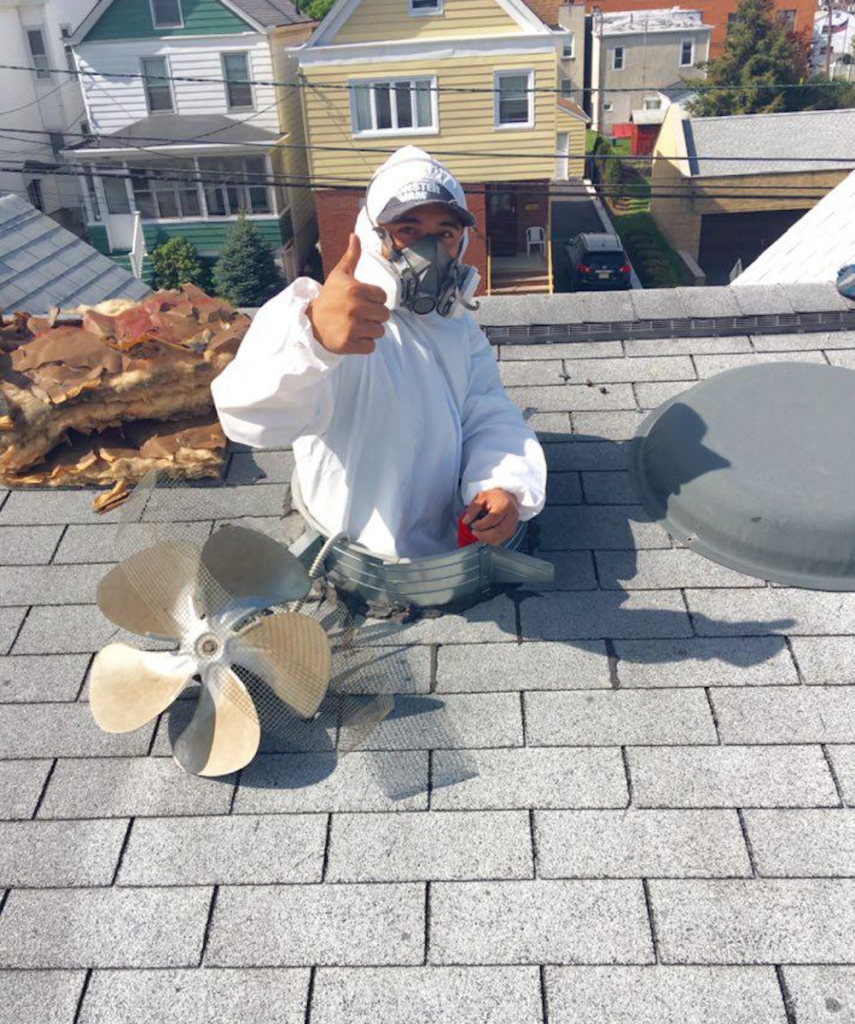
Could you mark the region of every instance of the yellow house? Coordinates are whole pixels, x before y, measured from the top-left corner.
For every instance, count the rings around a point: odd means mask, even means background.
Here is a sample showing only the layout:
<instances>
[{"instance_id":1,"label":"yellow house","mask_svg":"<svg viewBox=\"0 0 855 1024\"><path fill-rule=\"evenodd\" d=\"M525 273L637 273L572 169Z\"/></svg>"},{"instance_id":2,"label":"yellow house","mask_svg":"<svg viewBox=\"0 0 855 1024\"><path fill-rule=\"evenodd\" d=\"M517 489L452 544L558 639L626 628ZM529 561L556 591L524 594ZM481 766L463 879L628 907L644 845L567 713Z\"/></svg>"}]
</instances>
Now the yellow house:
<instances>
[{"instance_id":1,"label":"yellow house","mask_svg":"<svg viewBox=\"0 0 855 1024\"><path fill-rule=\"evenodd\" d=\"M486 287L499 290L500 269L525 278L528 290L552 290L548 252L529 245L539 227L549 239L551 181L583 177L586 115L574 104L558 103L558 69L568 31L558 26L558 0L528 5L520 0L339 0L305 43L288 51L299 62L310 171L314 182L321 250L327 272L342 255L368 178L390 153L405 144L416 144L442 160L464 185L478 227L466 257L478 266Z\"/></svg>"}]
</instances>

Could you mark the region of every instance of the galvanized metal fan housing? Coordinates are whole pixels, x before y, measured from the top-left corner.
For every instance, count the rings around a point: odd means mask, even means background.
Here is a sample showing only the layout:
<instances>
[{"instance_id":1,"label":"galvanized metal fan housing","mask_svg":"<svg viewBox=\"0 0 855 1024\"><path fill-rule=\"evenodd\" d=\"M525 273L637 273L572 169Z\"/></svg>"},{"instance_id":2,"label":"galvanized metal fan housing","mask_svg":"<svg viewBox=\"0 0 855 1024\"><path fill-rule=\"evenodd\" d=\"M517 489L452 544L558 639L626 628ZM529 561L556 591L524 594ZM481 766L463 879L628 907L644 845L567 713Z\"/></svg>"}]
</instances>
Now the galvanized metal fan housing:
<instances>
[{"instance_id":1,"label":"galvanized metal fan housing","mask_svg":"<svg viewBox=\"0 0 855 1024\"><path fill-rule=\"evenodd\" d=\"M810 363L782 362L732 369L698 384L661 406L643 421L633 442L629 473L645 510L686 546L713 561L761 579L804 588L835 591L855 591L855 371Z\"/></svg>"},{"instance_id":2,"label":"galvanized metal fan housing","mask_svg":"<svg viewBox=\"0 0 855 1024\"><path fill-rule=\"evenodd\" d=\"M186 771L201 775L223 775L241 768L251 760L259 745L261 730L257 708L241 676L261 682L299 718L312 719L323 700L330 682L331 648L325 632L313 619L295 612L278 612L258 617L260 611L304 599L310 588L309 576L300 561L281 544L256 530L226 525L212 534L201 550L186 540L169 540L137 552L110 571L99 584L97 598L100 609L115 624L138 635L176 641L176 651L142 651L124 643L112 643L95 657L90 677L90 706L97 723L107 732L125 732L143 726L169 706L197 674L202 682L194 715L174 744L174 757Z\"/></svg>"}]
</instances>

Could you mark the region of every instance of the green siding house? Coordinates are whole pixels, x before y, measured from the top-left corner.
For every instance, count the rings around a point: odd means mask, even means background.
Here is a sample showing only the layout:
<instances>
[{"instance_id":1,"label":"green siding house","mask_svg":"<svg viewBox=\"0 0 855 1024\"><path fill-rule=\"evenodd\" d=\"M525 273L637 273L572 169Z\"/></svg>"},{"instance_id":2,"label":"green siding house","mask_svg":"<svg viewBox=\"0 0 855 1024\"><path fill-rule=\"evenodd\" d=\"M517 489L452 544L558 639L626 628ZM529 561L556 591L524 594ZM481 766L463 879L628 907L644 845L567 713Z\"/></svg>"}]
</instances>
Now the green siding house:
<instances>
[{"instance_id":1,"label":"green siding house","mask_svg":"<svg viewBox=\"0 0 855 1024\"><path fill-rule=\"evenodd\" d=\"M96 248L150 281L150 253L176 234L190 239L206 259L213 261L221 251L228 230L241 214L253 221L276 254L287 281L297 276L318 235L313 207L306 216L306 197L281 180L285 164L280 143L293 135L302 139L302 124L281 124L282 110L294 116L294 105L278 102L271 41L274 32L309 32L313 23L288 0L99 0L73 36L75 58L80 72L92 137L66 154L84 170L81 181L89 239ZM296 232L292 206L300 210Z\"/></svg>"}]
</instances>

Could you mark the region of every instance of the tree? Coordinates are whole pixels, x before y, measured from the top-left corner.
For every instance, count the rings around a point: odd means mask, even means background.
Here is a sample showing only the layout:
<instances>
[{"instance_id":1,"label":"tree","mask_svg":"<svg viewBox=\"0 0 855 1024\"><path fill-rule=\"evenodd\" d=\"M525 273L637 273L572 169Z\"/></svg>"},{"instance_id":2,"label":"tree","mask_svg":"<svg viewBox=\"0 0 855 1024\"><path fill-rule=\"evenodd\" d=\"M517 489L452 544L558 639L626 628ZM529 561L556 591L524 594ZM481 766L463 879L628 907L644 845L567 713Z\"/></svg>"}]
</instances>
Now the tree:
<instances>
[{"instance_id":1,"label":"tree","mask_svg":"<svg viewBox=\"0 0 855 1024\"><path fill-rule=\"evenodd\" d=\"M242 213L233 227L227 232L223 249L214 267L214 280L217 293L238 307L253 307L262 305L281 284L281 278L271 250L254 224L246 220Z\"/></svg>"},{"instance_id":2,"label":"tree","mask_svg":"<svg viewBox=\"0 0 855 1024\"><path fill-rule=\"evenodd\" d=\"M319 21L324 18L333 5L334 0L307 0L307 2L301 2L299 6L299 10L313 19Z\"/></svg>"},{"instance_id":3,"label":"tree","mask_svg":"<svg viewBox=\"0 0 855 1024\"><path fill-rule=\"evenodd\" d=\"M779 87L804 83L808 76L808 46L801 37L791 32L776 18L774 0L741 0L737 7L735 17L729 25L722 55L706 63L707 77L703 89L690 108L694 116L713 116L777 112L802 108L799 97L800 90Z\"/></svg>"},{"instance_id":4,"label":"tree","mask_svg":"<svg viewBox=\"0 0 855 1024\"><path fill-rule=\"evenodd\" d=\"M204 289L209 286L209 271L200 258L197 248L184 237L176 236L153 250L152 258L155 286L161 289L175 289L186 283L194 284Z\"/></svg>"}]
</instances>

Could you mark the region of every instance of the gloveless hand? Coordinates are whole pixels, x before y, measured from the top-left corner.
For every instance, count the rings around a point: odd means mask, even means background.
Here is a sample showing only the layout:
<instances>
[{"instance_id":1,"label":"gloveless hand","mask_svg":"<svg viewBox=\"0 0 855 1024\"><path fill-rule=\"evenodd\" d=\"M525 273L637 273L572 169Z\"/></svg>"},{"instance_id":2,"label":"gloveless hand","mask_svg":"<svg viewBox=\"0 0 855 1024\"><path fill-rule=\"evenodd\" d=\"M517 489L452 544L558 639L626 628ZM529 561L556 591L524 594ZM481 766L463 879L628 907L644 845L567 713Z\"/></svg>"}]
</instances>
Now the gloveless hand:
<instances>
[{"instance_id":1,"label":"gloveless hand","mask_svg":"<svg viewBox=\"0 0 855 1024\"><path fill-rule=\"evenodd\" d=\"M386 294L381 288L356 281L355 270L361 254L361 244L357 235L351 234L348 247L343 257L329 275L318 297L308 305L307 314L317 341L330 352L341 354L370 354L375 350L376 342L384 333L384 326L390 315L385 305Z\"/></svg>"},{"instance_id":2,"label":"gloveless hand","mask_svg":"<svg viewBox=\"0 0 855 1024\"><path fill-rule=\"evenodd\" d=\"M479 541L493 545L500 545L509 539L516 529L519 519L519 510L516 496L503 489L498 488L478 493L466 509L463 522L468 526ZM475 519L484 512L482 518Z\"/></svg>"}]
</instances>

